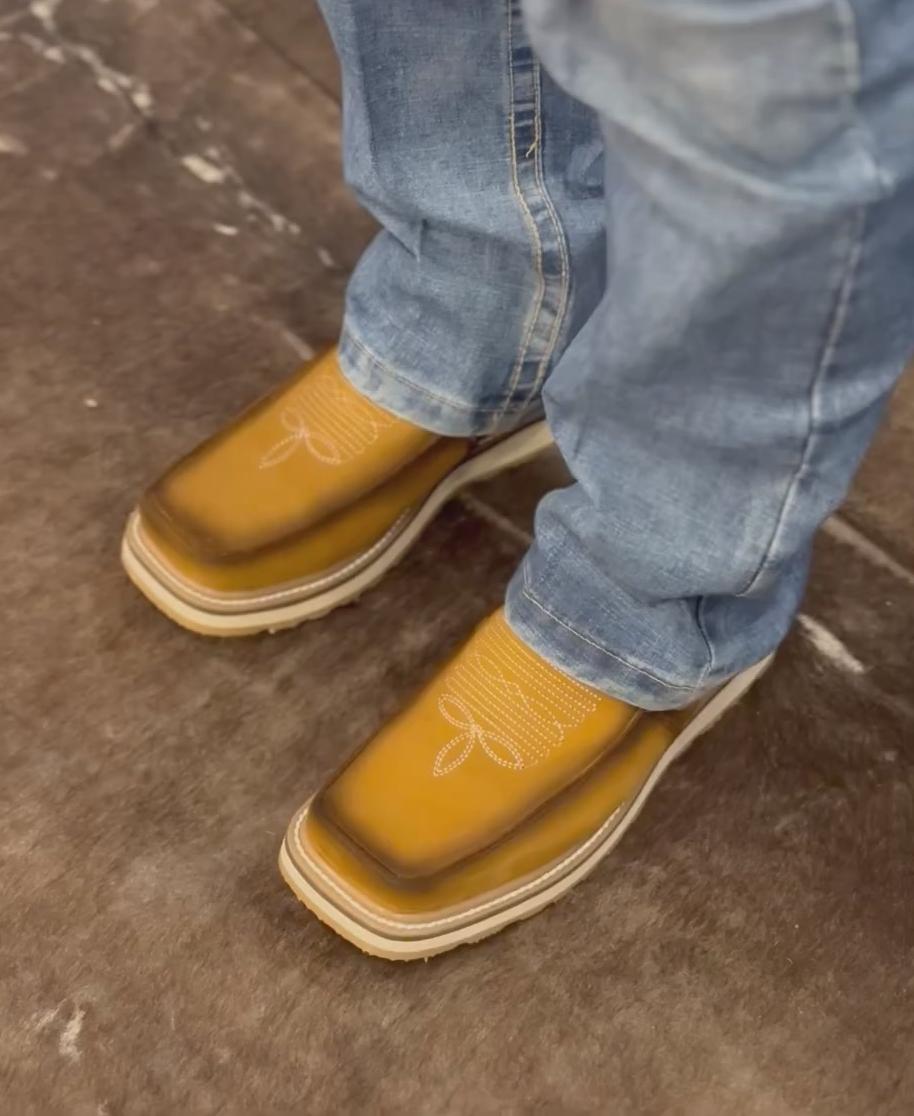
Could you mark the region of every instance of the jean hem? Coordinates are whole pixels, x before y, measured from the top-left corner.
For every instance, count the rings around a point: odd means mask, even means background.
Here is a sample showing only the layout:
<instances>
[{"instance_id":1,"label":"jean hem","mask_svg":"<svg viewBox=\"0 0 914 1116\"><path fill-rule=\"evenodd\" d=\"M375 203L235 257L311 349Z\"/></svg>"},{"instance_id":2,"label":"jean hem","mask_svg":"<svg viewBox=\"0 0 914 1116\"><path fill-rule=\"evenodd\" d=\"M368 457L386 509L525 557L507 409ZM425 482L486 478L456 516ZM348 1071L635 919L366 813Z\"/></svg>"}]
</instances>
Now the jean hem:
<instances>
[{"instance_id":1,"label":"jean hem","mask_svg":"<svg viewBox=\"0 0 914 1116\"><path fill-rule=\"evenodd\" d=\"M683 685L658 678L646 670L609 651L590 639L534 595L524 580L524 572L521 568L509 584L506 600L506 618L514 633L551 664L577 680L593 687L616 699L645 710L658 711L681 708L694 702L706 692L707 684L704 676L693 685Z\"/></svg>"},{"instance_id":2,"label":"jean hem","mask_svg":"<svg viewBox=\"0 0 914 1116\"><path fill-rule=\"evenodd\" d=\"M445 397L413 379L387 363L367 346L347 324L342 331L338 351L340 369L353 387L382 408L415 425L442 436L455 437L477 437L510 429L531 413L530 405L513 408L479 406L471 402Z\"/></svg>"}]
</instances>

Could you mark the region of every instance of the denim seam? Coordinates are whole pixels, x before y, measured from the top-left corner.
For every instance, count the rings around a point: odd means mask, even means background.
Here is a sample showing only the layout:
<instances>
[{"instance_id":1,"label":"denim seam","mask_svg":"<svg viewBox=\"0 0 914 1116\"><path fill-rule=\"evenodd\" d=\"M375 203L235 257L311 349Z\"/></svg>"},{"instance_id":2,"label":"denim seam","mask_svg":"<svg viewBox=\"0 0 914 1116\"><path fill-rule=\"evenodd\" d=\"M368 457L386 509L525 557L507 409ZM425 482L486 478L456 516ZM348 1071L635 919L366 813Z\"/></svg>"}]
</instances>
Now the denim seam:
<instances>
[{"instance_id":1,"label":"denim seam","mask_svg":"<svg viewBox=\"0 0 914 1116\"><path fill-rule=\"evenodd\" d=\"M537 280L537 294L529 311L524 332L506 393L505 411L510 404L511 399L517 389L532 339L535 326L541 311L546 291L546 283L543 267L543 250L538 228L520 185L517 157L516 96L514 47L514 0L506 0L507 32L507 56L510 98L508 143L510 155L513 192L517 198L523 219L530 236L533 262Z\"/></svg>"},{"instance_id":2,"label":"denim seam","mask_svg":"<svg viewBox=\"0 0 914 1116\"><path fill-rule=\"evenodd\" d=\"M523 595L528 601L577 638L635 674L667 689L682 693L694 693L701 688L701 681L695 686L682 686L662 679L641 667L637 666L618 654L610 650L581 632L568 622L554 613L534 595L529 583L526 562L523 568ZM702 672L702 681L707 673Z\"/></svg>"},{"instance_id":3,"label":"denim seam","mask_svg":"<svg viewBox=\"0 0 914 1116\"><path fill-rule=\"evenodd\" d=\"M566 316L569 297L569 279L570 267L566 236L546 185L543 167L542 144L542 71L538 61L535 68L535 118L536 132L535 173L537 182L554 229L560 255L560 291L559 304L546 349L539 366L536 380L525 400L530 402L541 388L546 376L548 365L556 348Z\"/></svg>"},{"instance_id":4,"label":"denim seam","mask_svg":"<svg viewBox=\"0 0 914 1116\"><path fill-rule=\"evenodd\" d=\"M708 655L708 663L701 676L699 686L703 685L714 672L715 664L715 659L713 647L704 618L704 612L708 597L703 596L698 599L695 615L695 622L704 641Z\"/></svg>"},{"instance_id":5,"label":"denim seam","mask_svg":"<svg viewBox=\"0 0 914 1116\"><path fill-rule=\"evenodd\" d=\"M847 243L835 281L834 308L825 338L822 353L810 385L808 410L809 418L800 458L786 489L771 536L758 565L748 583L736 596L743 597L751 593L772 564L801 480L808 468L815 443L818 425L820 391L837 349L849 309L857 269L861 256L866 213L865 206L857 206L847 221ZM863 86L856 21L850 0L836 0L833 7L847 80L846 103L849 125L860 141L862 151L869 163L869 169L882 188L890 185L870 149L870 137L857 109L856 98Z\"/></svg>"},{"instance_id":6,"label":"denim seam","mask_svg":"<svg viewBox=\"0 0 914 1116\"><path fill-rule=\"evenodd\" d=\"M743 598L751 593L772 564L787 520L794 504L799 483L808 469L816 438L820 410L819 397L823 383L837 350L850 305L858 263L861 257L865 211L862 207L854 211L833 312L821 357L810 387L808 408L809 420L800 459L786 490L771 537L760 562L748 585L735 595Z\"/></svg>"},{"instance_id":7,"label":"denim seam","mask_svg":"<svg viewBox=\"0 0 914 1116\"><path fill-rule=\"evenodd\" d=\"M354 332L347 323L341 337L341 347L349 340L377 370L395 380L402 386L439 404L470 415L481 415L501 417L524 413L525 406L488 408L468 404L439 394L416 382L390 366L374 353Z\"/></svg>"},{"instance_id":8,"label":"denim seam","mask_svg":"<svg viewBox=\"0 0 914 1116\"><path fill-rule=\"evenodd\" d=\"M537 288L505 395L504 416L519 396L521 411L527 407L541 388L560 337L568 306L570 266L565 235L545 182L542 155L543 122L542 117L541 66L528 42L518 45L515 36L515 21L519 13L519 0L507 0L506 7L510 109L509 118L509 136L512 188L530 237ZM530 123L524 125L525 130L532 127L531 141L524 155L525 161L534 158L529 170L526 165L522 176L518 160L519 149L518 107L522 104L518 94L518 78L523 69L529 69L525 90L532 98ZM525 367L528 362L535 364L532 382L522 391ZM558 254L559 266L557 275L554 264L547 266L547 251Z\"/></svg>"}]
</instances>

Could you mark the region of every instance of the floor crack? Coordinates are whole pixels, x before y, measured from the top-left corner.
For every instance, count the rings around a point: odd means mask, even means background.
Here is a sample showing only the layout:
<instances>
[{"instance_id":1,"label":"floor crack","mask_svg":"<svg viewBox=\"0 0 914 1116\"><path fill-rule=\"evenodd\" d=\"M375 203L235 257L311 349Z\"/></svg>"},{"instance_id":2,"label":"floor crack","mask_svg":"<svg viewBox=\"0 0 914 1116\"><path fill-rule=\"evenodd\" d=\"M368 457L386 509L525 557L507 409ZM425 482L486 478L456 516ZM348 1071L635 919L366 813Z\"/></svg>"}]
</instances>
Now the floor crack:
<instances>
[{"instance_id":1,"label":"floor crack","mask_svg":"<svg viewBox=\"0 0 914 1116\"><path fill-rule=\"evenodd\" d=\"M335 107L339 108L339 99L333 90L322 83L300 64L276 41L264 35L260 28L247 20L226 0L212 0L216 5L237 25L254 35L261 44L303 78L322 96L331 102Z\"/></svg>"},{"instance_id":2,"label":"floor crack","mask_svg":"<svg viewBox=\"0 0 914 1116\"><path fill-rule=\"evenodd\" d=\"M914 572L900 562L842 516L834 515L826 521L823 527L824 532L836 540L852 548L873 564L889 572L908 586L914 588Z\"/></svg>"}]
</instances>

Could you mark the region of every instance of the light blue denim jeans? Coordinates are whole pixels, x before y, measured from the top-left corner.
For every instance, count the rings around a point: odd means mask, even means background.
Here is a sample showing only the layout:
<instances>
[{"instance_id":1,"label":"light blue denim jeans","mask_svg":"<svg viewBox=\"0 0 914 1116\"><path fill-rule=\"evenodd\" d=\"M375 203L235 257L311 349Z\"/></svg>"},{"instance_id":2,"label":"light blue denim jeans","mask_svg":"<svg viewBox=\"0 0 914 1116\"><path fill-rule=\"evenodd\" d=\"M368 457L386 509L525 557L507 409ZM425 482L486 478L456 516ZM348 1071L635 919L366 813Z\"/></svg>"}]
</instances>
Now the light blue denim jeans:
<instances>
[{"instance_id":1,"label":"light blue denim jeans","mask_svg":"<svg viewBox=\"0 0 914 1116\"><path fill-rule=\"evenodd\" d=\"M548 660L585 682L646 709L678 707L774 650L787 631L803 590L813 533L843 495L914 344L914 0L365 0L321 0L342 63L346 178L383 227L351 277L341 347L343 370L357 387L387 409L444 435L488 434L545 414L576 483L546 496L538 509L534 542L507 591L507 616L515 631Z\"/></svg>"}]
</instances>

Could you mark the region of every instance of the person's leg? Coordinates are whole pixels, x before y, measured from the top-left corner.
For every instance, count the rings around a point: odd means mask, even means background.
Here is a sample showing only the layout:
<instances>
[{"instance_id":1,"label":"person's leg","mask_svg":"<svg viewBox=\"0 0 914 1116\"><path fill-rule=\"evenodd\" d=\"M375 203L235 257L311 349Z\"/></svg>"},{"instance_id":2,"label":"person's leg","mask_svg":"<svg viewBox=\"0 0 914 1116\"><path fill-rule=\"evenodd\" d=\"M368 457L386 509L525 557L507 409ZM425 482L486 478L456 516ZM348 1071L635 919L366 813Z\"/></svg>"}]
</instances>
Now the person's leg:
<instances>
[{"instance_id":1,"label":"person's leg","mask_svg":"<svg viewBox=\"0 0 914 1116\"><path fill-rule=\"evenodd\" d=\"M166 615L195 631L216 635L254 634L320 617L373 586L416 540L431 517L462 486L524 461L549 441L539 397L542 384L557 356L600 300L604 271L602 140L594 111L560 90L544 73L527 40L517 1L454 3L445 0L322 0L338 48L343 78L345 163L348 180L384 226L351 278L341 342L165 472L143 495L129 521L121 549L126 570L141 592Z\"/></svg>"},{"instance_id":2,"label":"person's leg","mask_svg":"<svg viewBox=\"0 0 914 1116\"><path fill-rule=\"evenodd\" d=\"M815 526L840 498L914 340L914 210L910 164L914 157L914 20L897 5L861 0L855 10L838 0L525 0L535 39L554 75L603 114L608 149L609 284L605 299L557 364L544 389L547 415L577 483L546 498L538 511L535 543L508 591L507 608L486 621L440 672L297 813L280 853L280 867L296 895L334 929L369 953L401 959L425 957L483 937L554 902L612 850L665 770L761 676L798 603Z\"/></svg>"},{"instance_id":3,"label":"person's leg","mask_svg":"<svg viewBox=\"0 0 914 1116\"><path fill-rule=\"evenodd\" d=\"M547 496L537 511L536 540L508 592L507 616L515 632L551 662L577 678L644 709L677 707L766 655L783 639L802 593L813 532L840 501L877 424L884 400L914 347L914 9L884 0L525 0L533 42L553 76L602 116L607 149L608 288L603 303L566 352L545 388L547 417L577 484Z\"/></svg>"},{"instance_id":4,"label":"person's leg","mask_svg":"<svg viewBox=\"0 0 914 1116\"><path fill-rule=\"evenodd\" d=\"M350 382L373 402L427 430L446 435L475 435L509 427L538 412L540 388L554 361L600 299L604 273L601 136L594 111L562 92L542 70L530 47L517 0L452 2L448 0L319 0L342 64L344 168L347 181L384 228L362 257L349 285L339 361Z\"/></svg>"}]
</instances>

